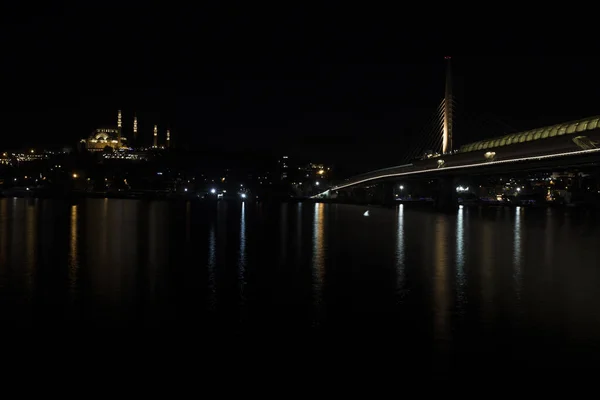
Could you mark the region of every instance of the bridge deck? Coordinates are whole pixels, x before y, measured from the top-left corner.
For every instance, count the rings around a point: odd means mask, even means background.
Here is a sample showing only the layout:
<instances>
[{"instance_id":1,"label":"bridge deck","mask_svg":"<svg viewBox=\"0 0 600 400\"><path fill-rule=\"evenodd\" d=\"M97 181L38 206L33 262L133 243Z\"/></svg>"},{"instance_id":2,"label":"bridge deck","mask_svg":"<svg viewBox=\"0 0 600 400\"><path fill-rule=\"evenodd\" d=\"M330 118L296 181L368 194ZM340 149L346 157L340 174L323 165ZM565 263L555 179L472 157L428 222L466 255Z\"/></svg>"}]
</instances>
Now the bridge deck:
<instances>
[{"instance_id":1,"label":"bridge deck","mask_svg":"<svg viewBox=\"0 0 600 400\"><path fill-rule=\"evenodd\" d=\"M600 128L598 124L598 118L595 118L596 125L584 124L578 121L576 125L563 124L544 129L549 130L548 134L556 129L557 134L542 140L527 140L509 145L505 144L498 147L492 147L498 139L491 139L485 149L477 145L475 150L461 151L457 153L423 160L417 160L411 164L398 166L370 172L351 178L332 187L333 191L370 182L397 177L427 174L432 175L441 175L447 173L464 173L468 170L490 171L490 167L499 168L506 168L509 164L524 163L543 160L556 160L566 157L600 155ZM558 134L562 126L568 126L563 134ZM579 132L577 127L583 127L587 128ZM586 129L591 126L597 126L592 129Z\"/></svg>"}]
</instances>

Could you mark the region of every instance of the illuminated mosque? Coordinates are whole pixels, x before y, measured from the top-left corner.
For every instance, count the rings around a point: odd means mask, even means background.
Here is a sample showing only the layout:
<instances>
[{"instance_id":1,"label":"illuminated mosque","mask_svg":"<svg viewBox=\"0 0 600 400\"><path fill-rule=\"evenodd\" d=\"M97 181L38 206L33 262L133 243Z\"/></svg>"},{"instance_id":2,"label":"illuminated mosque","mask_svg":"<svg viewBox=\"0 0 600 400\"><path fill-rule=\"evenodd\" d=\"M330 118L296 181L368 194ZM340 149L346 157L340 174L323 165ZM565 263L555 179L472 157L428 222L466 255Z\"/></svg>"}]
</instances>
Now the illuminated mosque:
<instances>
[{"instance_id":1,"label":"illuminated mosque","mask_svg":"<svg viewBox=\"0 0 600 400\"><path fill-rule=\"evenodd\" d=\"M137 144L138 136L138 123L137 116L134 116L133 123L133 133L134 143L130 145L127 140L127 138L123 136L122 123L122 114L120 109L117 115L117 128L100 128L95 130L87 139L83 139L80 141L87 151L100 152L109 146L113 150L122 150L131 149L131 145ZM153 135L153 143L152 148L159 149L170 148L170 131L166 130L166 141L165 145L158 145L158 126L154 124Z\"/></svg>"}]
</instances>

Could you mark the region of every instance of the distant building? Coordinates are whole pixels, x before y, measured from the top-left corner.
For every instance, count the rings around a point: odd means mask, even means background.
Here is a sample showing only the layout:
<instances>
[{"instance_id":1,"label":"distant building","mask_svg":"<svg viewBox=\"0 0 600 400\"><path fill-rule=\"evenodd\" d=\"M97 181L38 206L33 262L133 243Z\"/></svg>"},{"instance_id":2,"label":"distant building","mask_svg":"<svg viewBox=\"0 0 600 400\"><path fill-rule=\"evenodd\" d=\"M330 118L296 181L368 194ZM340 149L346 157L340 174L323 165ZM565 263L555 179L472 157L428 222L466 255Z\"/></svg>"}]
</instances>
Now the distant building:
<instances>
[{"instance_id":1,"label":"distant building","mask_svg":"<svg viewBox=\"0 0 600 400\"><path fill-rule=\"evenodd\" d=\"M311 163L298 168L299 174L299 180L311 179L318 178L322 179L326 179L330 178L331 171L331 167L329 167L323 164L317 163Z\"/></svg>"},{"instance_id":2,"label":"distant building","mask_svg":"<svg viewBox=\"0 0 600 400\"><path fill-rule=\"evenodd\" d=\"M81 139L79 147L92 152L101 152L108 147L114 150L125 149L132 150L134 146L139 150L144 149L141 145L142 140L139 136L139 132L138 117L134 114L133 119L132 130L127 132L132 133L132 141L128 141L123 135L123 120L121 110L117 112L117 122L116 126L96 129L88 138ZM158 145L158 126L154 124L153 133L152 149L163 149L171 147L171 131L167 129L165 144Z\"/></svg>"},{"instance_id":3,"label":"distant building","mask_svg":"<svg viewBox=\"0 0 600 400\"><path fill-rule=\"evenodd\" d=\"M115 150L119 148L119 138L121 142L121 146L128 141L125 137L119 137L120 132L119 128L99 128L94 131L87 139L82 139L81 143L85 145L86 150L94 152L97 151L103 151L107 146Z\"/></svg>"},{"instance_id":4,"label":"distant building","mask_svg":"<svg viewBox=\"0 0 600 400\"><path fill-rule=\"evenodd\" d=\"M287 180L288 180L290 171L289 164L289 157L287 156L282 156L278 161L278 173L282 181Z\"/></svg>"}]
</instances>

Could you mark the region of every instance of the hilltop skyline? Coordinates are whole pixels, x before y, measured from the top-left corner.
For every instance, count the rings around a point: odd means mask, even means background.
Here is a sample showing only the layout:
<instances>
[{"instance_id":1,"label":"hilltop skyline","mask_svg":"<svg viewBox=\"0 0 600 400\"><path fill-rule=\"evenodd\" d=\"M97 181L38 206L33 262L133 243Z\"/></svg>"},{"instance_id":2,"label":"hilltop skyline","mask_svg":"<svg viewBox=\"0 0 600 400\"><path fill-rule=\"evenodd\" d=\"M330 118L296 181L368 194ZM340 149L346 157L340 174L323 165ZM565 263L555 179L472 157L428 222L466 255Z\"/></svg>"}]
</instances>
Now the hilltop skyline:
<instances>
[{"instance_id":1,"label":"hilltop skyline","mask_svg":"<svg viewBox=\"0 0 600 400\"><path fill-rule=\"evenodd\" d=\"M419 136L444 96L444 54L419 56L402 49L409 43L418 47L419 39L404 37L398 32L385 35L373 22L365 22L367 30L346 26L314 25L300 14L290 14L285 20L272 21L264 17L254 20L251 27L240 21L240 14L227 9L187 15L183 10L162 21L160 13L151 10L139 17L127 9L115 14L110 7L100 7L92 13L77 9L47 8L38 15L14 20L0 28L9 56L0 67L0 74L10 79L3 85L6 98L10 100L0 113L5 128L12 133L5 138L6 147L75 143L98 127L112 124L118 108L129 116L137 112L142 133L154 124L173 133L173 143L183 147L296 155L301 154L335 163L359 163L368 169L392 164ZM525 130L597 114L595 71L600 67L599 57L513 56L453 56L454 92L458 107L457 118L463 118L454 131L455 146L506 132ZM549 54L549 47L539 42L537 54Z\"/></svg>"}]
</instances>

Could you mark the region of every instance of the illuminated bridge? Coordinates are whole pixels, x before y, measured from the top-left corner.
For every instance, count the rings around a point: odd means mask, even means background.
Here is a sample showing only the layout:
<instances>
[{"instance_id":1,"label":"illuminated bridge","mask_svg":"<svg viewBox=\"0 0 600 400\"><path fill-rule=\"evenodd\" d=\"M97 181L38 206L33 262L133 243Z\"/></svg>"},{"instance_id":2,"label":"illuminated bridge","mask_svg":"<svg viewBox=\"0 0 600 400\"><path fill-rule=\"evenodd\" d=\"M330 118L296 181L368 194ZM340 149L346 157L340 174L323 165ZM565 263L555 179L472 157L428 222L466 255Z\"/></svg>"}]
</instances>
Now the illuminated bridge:
<instances>
[{"instance_id":1,"label":"illuminated bridge","mask_svg":"<svg viewBox=\"0 0 600 400\"><path fill-rule=\"evenodd\" d=\"M539 170L558 167L571 167L600 164L600 117L596 116L584 119L480 141L464 145L454 152L426 157L407 164L371 172L348 179L313 197L326 198L337 191L365 184L421 176L428 178L448 178L460 176ZM447 190L452 190L450 182Z\"/></svg>"}]
</instances>

